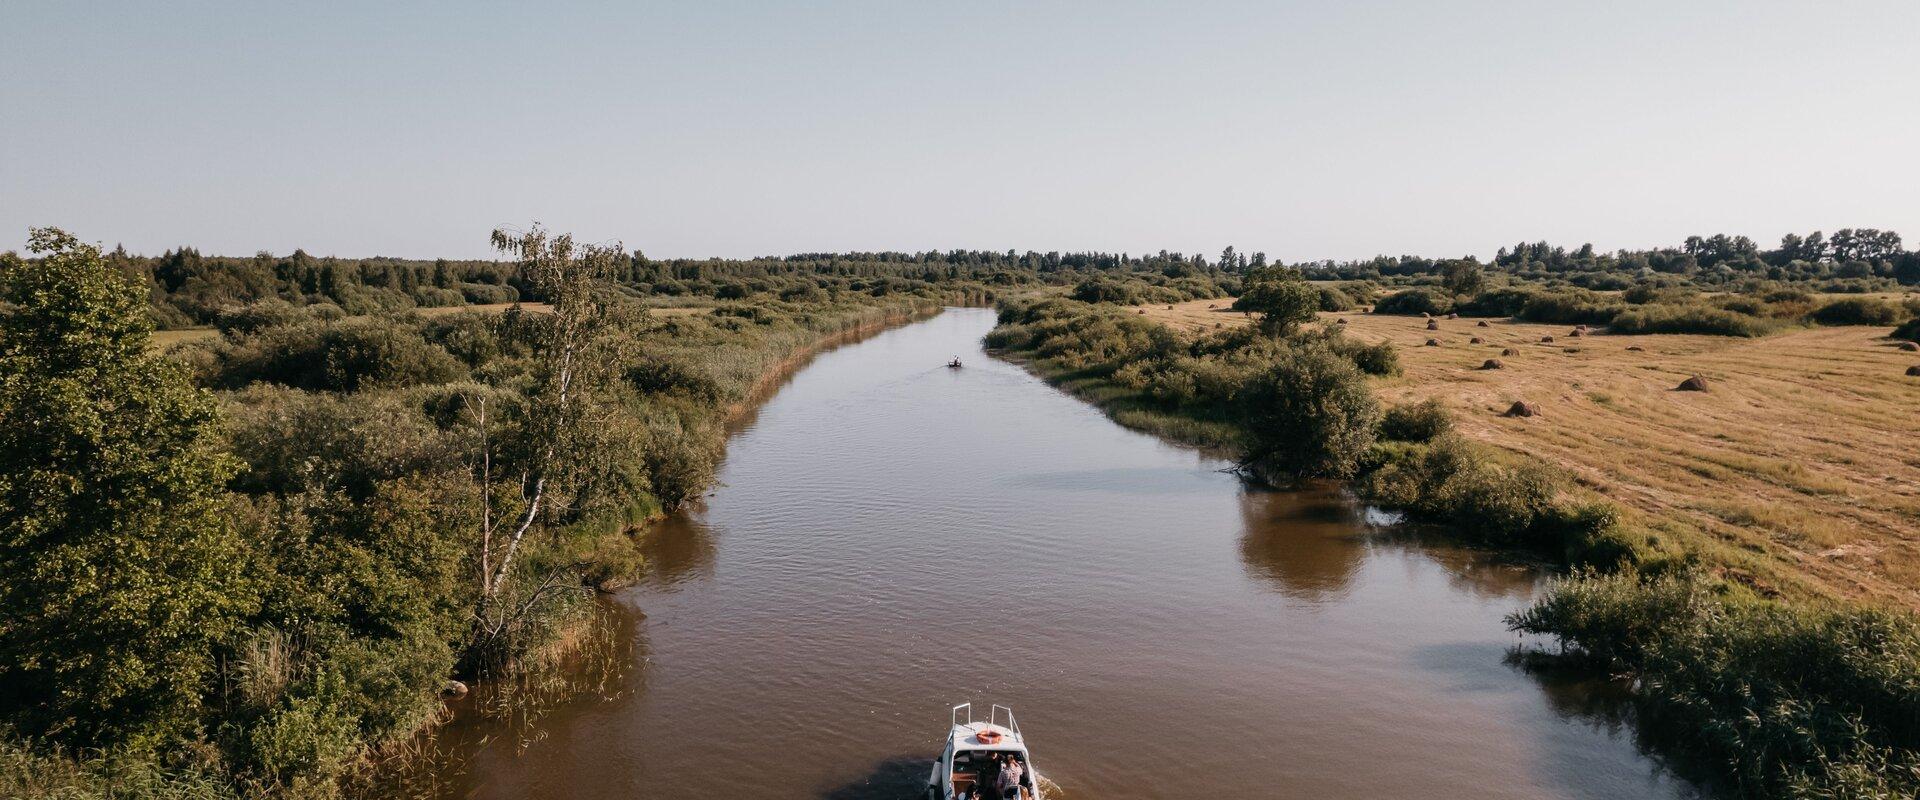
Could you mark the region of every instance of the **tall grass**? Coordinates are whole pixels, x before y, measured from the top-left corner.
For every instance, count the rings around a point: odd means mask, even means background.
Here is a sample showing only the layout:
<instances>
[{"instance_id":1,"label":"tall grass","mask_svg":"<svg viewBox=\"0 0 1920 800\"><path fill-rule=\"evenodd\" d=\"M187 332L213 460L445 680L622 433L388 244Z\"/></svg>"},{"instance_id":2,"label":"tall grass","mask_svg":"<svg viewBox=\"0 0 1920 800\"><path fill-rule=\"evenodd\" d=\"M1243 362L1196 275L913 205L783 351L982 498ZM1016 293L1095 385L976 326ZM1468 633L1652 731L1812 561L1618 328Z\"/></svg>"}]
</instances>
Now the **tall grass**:
<instances>
[{"instance_id":1,"label":"tall grass","mask_svg":"<svg viewBox=\"0 0 1920 800\"><path fill-rule=\"evenodd\" d=\"M1909 614L1871 610L1792 606L1755 598L1689 572L1661 575L1580 573L1555 583L1537 604L1508 618L1514 631L1557 637L1567 649L1563 656L1634 676L1643 712L1643 734L1665 747L1720 765L1730 794L1747 797L1920 797L1920 624Z\"/></svg>"}]
</instances>

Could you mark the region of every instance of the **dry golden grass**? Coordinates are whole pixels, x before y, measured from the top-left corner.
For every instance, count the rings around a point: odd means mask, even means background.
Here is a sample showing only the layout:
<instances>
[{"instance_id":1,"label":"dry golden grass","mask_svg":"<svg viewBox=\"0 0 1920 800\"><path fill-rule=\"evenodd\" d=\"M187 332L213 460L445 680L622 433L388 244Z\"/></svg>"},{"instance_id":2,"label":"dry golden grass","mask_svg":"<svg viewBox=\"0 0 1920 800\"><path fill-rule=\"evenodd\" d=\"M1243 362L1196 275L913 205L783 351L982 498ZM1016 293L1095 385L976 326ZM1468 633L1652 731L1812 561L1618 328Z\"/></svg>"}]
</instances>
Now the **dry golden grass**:
<instances>
[{"instance_id":1,"label":"dry golden grass","mask_svg":"<svg viewBox=\"0 0 1920 800\"><path fill-rule=\"evenodd\" d=\"M1376 382L1387 403L1437 398L1453 409L1459 429L1468 437L1558 464L1584 486L1628 508L1639 522L1671 536L1761 587L1795 594L1836 596L1920 608L1920 416L1920 379L1903 375L1920 357L1898 351L1879 326L1795 329L1759 340L1693 335L1569 336L1573 326L1442 318L1432 333L1420 318L1353 313L1321 315L1360 340L1396 343L1405 374ZM1225 299L1143 307L1148 316L1190 333L1245 323ZM1518 399L1537 405L1542 414L1532 419L1504 418L1500 413ZM1696 374L1708 380L1707 392L1674 391L1679 382ZM1478 370L1486 358L1503 360L1505 369Z\"/></svg>"}]
</instances>

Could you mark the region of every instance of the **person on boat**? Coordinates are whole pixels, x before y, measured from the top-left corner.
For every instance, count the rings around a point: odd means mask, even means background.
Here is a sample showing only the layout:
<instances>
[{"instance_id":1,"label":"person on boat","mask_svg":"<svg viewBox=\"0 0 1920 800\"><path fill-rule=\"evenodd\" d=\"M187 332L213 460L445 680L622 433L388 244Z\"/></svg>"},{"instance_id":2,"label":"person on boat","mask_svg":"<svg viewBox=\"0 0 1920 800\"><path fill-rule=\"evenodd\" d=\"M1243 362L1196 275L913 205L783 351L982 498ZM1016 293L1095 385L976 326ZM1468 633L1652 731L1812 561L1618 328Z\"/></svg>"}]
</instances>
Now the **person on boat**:
<instances>
[{"instance_id":1,"label":"person on boat","mask_svg":"<svg viewBox=\"0 0 1920 800\"><path fill-rule=\"evenodd\" d=\"M1001 757L995 780L996 797L1006 800L1020 800L1021 795L1020 791L1023 769L1017 758L1010 754L1006 754Z\"/></svg>"}]
</instances>

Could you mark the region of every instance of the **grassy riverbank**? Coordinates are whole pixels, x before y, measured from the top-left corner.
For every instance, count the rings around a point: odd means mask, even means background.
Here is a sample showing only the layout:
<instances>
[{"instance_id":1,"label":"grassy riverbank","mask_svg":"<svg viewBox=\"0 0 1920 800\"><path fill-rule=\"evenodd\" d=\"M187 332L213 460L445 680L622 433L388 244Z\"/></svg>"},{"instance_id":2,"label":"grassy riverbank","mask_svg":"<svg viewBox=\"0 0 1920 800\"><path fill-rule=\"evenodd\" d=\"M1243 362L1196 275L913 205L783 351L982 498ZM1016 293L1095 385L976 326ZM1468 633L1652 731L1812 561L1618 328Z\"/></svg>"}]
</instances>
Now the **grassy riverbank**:
<instances>
[{"instance_id":1,"label":"grassy riverbank","mask_svg":"<svg viewBox=\"0 0 1920 800\"><path fill-rule=\"evenodd\" d=\"M1425 349L1457 358L1468 346L1387 346L1389 356L1339 332L1357 325L1201 325L1179 334L1141 310L1052 299L1007 302L988 343L1025 362L1030 369L1106 410L1116 421L1193 444L1227 448L1268 479L1344 479L1367 501L1448 526L1467 539L1547 554L1570 569L1538 605L1509 620L1514 629L1559 639L1564 649L1535 660L1546 664L1583 663L1636 676L1644 741L1657 751L1706 766L1696 773L1729 797L1908 797L1920 788L1914 755L1920 744L1913 699L1920 684L1920 626L1908 612L1873 610L1808 593L1784 601L1755 590L1746 561L1722 558L1723 549L1673 527L1658 515L1623 507L1558 464L1475 440L1459 411L1391 392L1427 370ZM1535 345L1523 363L1540 371L1565 351ZM1499 417L1506 407L1469 409L1515 426L1549 419ZM1519 334L1448 321L1464 327L1459 335ZM1417 318L1420 339L1435 338Z\"/></svg>"},{"instance_id":2,"label":"grassy riverbank","mask_svg":"<svg viewBox=\"0 0 1920 800\"><path fill-rule=\"evenodd\" d=\"M453 679L510 684L566 660L589 636L595 593L620 585L646 568L637 543L645 524L710 487L730 421L818 349L930 314L968 287L884 294L823 289L789 301L767 296L701 302L688 312L649 308L593 282L594 251L568 253L528 238L530 285L554 306L341 316L279 302L226 310L216 335L176 344L163 354L151 344L141 291L101 270L97 250L50 235L51 255L33 264L7 263L10 342L48 336L44 349L9 350L6 393L7 412L46 418L34 442L8 440L5 510L15 522L4 544L11 568L0 585L17 608L41 608L52 617L16 616L0 623L11 660L0 668L11 728L0 733L0 796L119 797L334 797L375 759L405 755L407 742L443 717L441 696ZM151 469L179 483L163 500L100 505L100 499L142 484ZM154 526L139 543L121 540L129 525ZM66 610L96 607L106 614L75 618Z\"/></svg>"}]
</instances>

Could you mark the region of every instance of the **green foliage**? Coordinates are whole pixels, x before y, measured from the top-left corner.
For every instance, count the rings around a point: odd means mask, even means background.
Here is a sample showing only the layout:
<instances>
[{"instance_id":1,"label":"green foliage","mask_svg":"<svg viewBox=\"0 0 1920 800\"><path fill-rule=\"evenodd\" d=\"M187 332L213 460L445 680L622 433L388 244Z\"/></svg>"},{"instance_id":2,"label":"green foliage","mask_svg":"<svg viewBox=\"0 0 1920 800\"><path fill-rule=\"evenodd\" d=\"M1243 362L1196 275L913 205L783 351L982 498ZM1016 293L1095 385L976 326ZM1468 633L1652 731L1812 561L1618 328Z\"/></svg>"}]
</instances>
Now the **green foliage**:
<instances>
[{"instance_id":1,"label":"green foliage","mask_svg":"<svg viewBox=\"0 0 1920 800\"><path fill-rule=\"evenodd\" d=\"M204 383L223 388L234 388L263 381L303 389L345 392L377 387L396 387L449 382L465 377L465 367L441 346L428 342L416 326L398 320L352 319L336 323L314 323L270 328L224 339L213 351L215 362L212 374L201 376Z\"/></svg>"},{"instance_id":2,"label":"green foliage","mask_svg":"<svg viewBox=\"0 0 1920 800\"><path fill-rule=\"evenodd\" d=\"M1902 309L1883 300L1856 297L1836 300L1820 307L1810 315L1812 320L1820 324L1832 326L1847 325L1863 325L1884 326L1896 324L1907 318Z\"/></svg>"},{"instance_id":3,"label":"green foliage","mask_svg":"<svg viewBox=\"0 0 1920 800\"><path fill-rule=\"evenodd\" d=\"M1253 376L1238 394L1251 449L1246 461L1257 468L1295 479L1314 477L1344 478L1352 475L1373 440L1380 409L1352 362L1323 347L1305 346L1282 350L1272 367Z\"/></svg>"},{"instance_id":4,"label":"green foliage","mask_svg":"<svg viewBox=\"0 0 1920 800\"><path fill-rule=\"evenodd\" d=\"M1637 307L1623 312L1613 318L1610 327L1613 332L1625 334L1703 334L1744 337L1760 337L1775 331L1781 326L1775 321L1727 310L1698 305L1660 305L1656 304Z\"/></svg>"},{"instance_id":5,"label":"green foliage","mask_svg":"<svg viewBox=\"0 0 1920 800\"><path fill-rule=\"evenodd\" d=\"M1546 323L1607 325L1626 309L1624 304L1609 296L1586 290L1568 290L1555 292L1537 292L1527 298L1515 317L1524 321Z\"/></svg>"},{"instance_id":6,"label":"green foliage","mask_svg":"<svg viewBox=\"0 0 1920 800\"><path fill-rule=\"evenodd\" d=\"M191 386L183 369L149 350L144 291L104 266L97 249L55 229L37 229L30 242L38 260L0 262L0 291L9 305L0 318L0 609L0 712L26 735L82 746L152 746L193 732L218 645L258 602L247 572L250 556L225 517L221 490L234 465L219 449L217 408L212 396Z\"/></svg>"},{"instance_id":7,"label":"green foliage","mask_svg":"<svg viewBox=\"0 0 1920 800\"><path fill-rule=\"evenodd\" d=\"M1258 314L1261 327L1269 332L1284 334L1307 322L1314 320L1322 303L1320 291L1304 281L1299 279L1271 278L1250 283L1231 307L1236 310Z\"/></svg>"},{"instance_id":8,"label":"green foliage","mask_svg":"<svg viewBox=\"0 0 1920 800\"><path fill-rule=\"evenodd\" d=\"M1396 405L1389 408L1382 417L1379 428L1379 436L1383 439L1408 442L1426 442L1440 438L1453 431L1453 422L1445 406L1435 398L1416 403Z\"/></svg>"},{"instance_id":9,"label":"green foliage","mask_svg":"<svg viewBox=\"0 0 1920 800\"><path fill-rule=\"evenodd\" d=\"M1920 342L1920 316L1903 323L1890 334L1893 338L1912 341Z\"/></svg>"},{"instance_id":10,"label":"green foliage","mask_svg":"<svg viewBox=\"0 0 1920 800\"><path fill-rule=\"evenodd\" d=\"M1414 315L1422 314L1441 315L1452 312L1454 307L1453 298L1441 292L1430 289L1416 288L1394 293L1380 300L1374 307L1374 313Z\"/></svg>"},{"instance_id":11,"label":"green foliage","mask_svg":"<svg viewBox=\"0 0 1920 800\"><path fill-rule=\"evenodd\" d=\"M1691 573L1649 576L1626 573L1607 576L1582 573L1556 583L1537 604L1508 618L1513 630L1559 638L1577 656L1635 677L1647 737L1726 767L1733 791L1747 797L1907 797L1920 791L1920 620L1905 612L1789 606L1740 596Z\"/></svg>"}]
</instances>

